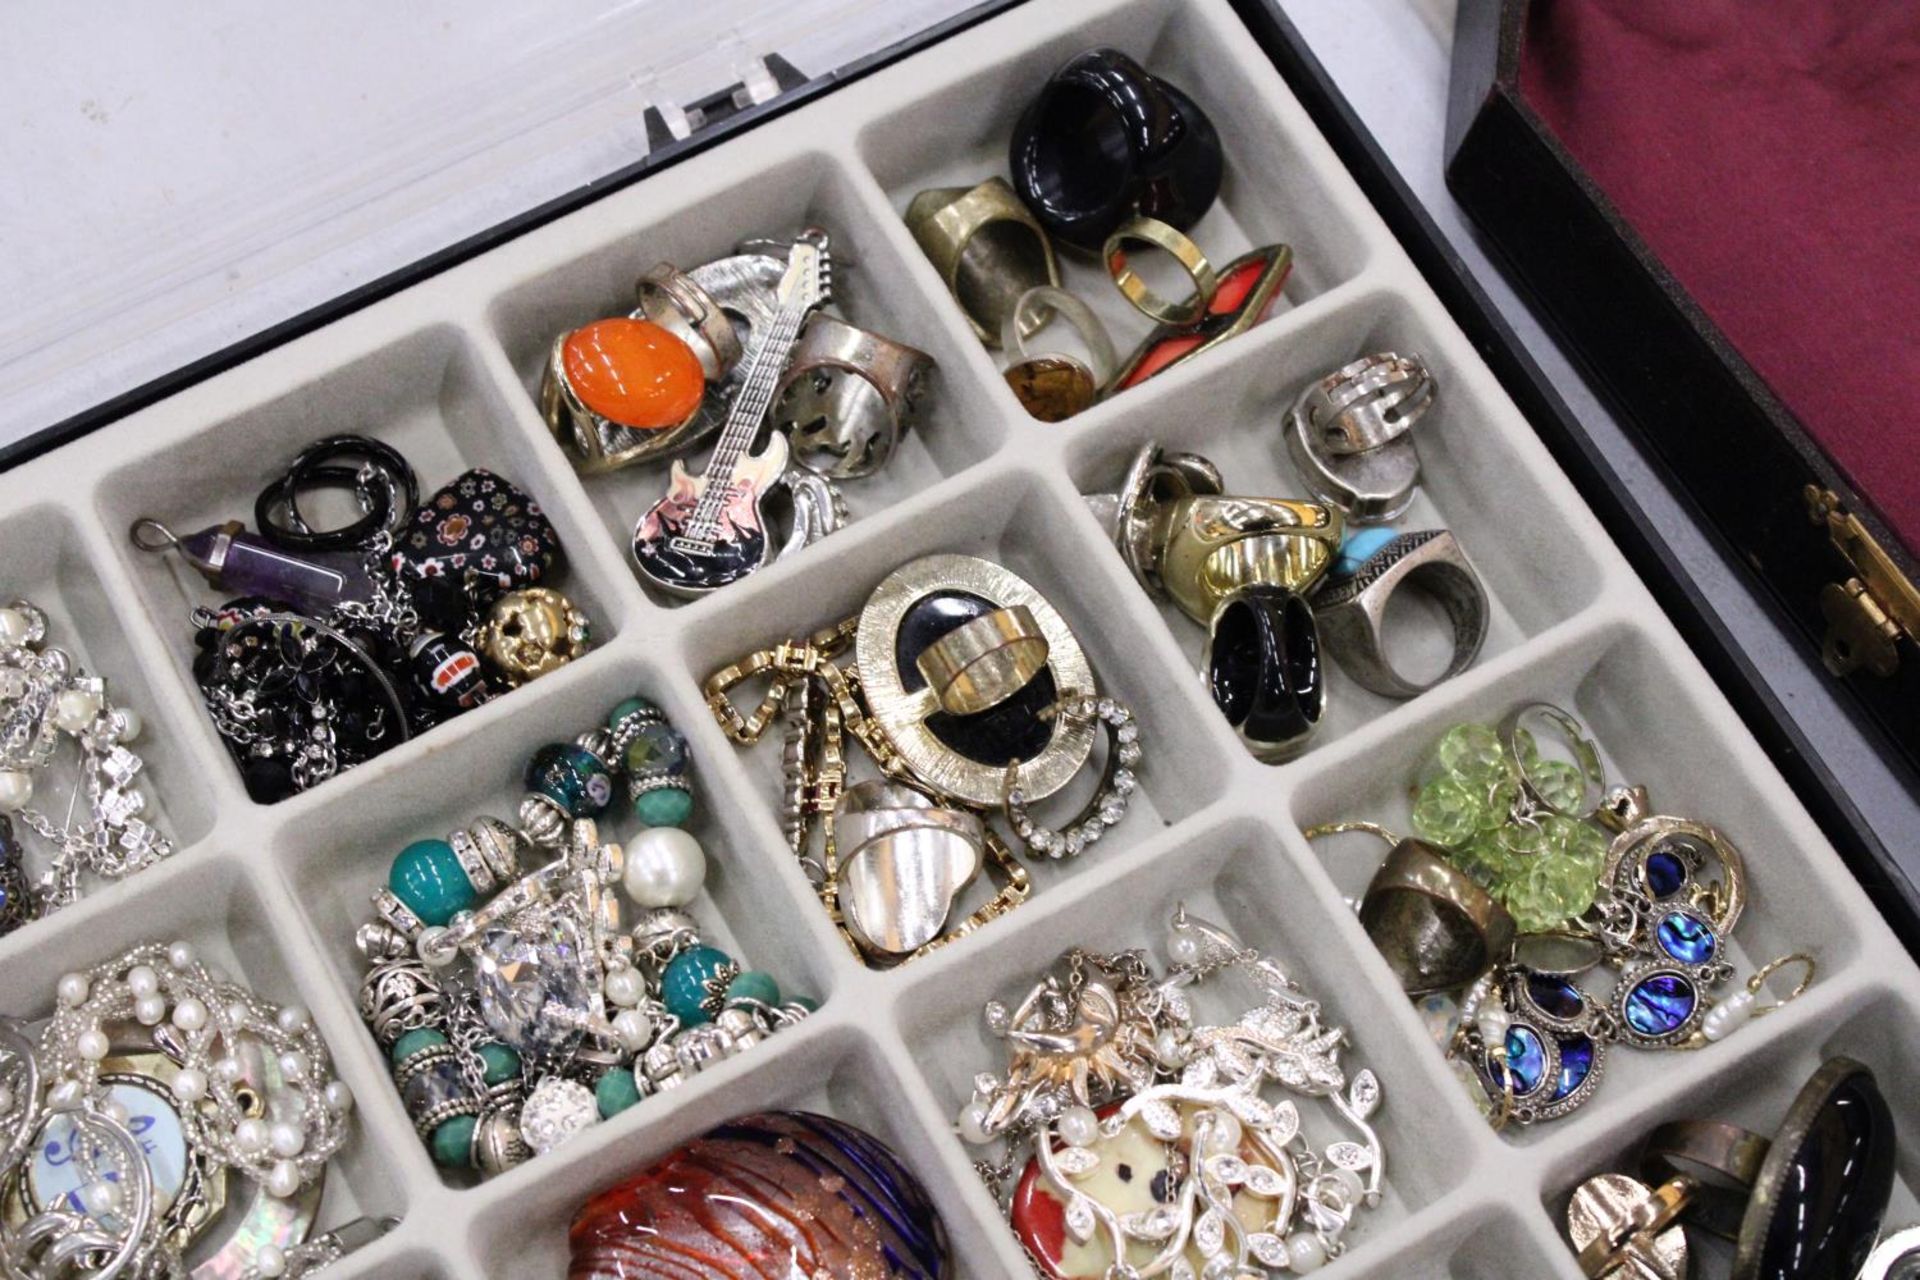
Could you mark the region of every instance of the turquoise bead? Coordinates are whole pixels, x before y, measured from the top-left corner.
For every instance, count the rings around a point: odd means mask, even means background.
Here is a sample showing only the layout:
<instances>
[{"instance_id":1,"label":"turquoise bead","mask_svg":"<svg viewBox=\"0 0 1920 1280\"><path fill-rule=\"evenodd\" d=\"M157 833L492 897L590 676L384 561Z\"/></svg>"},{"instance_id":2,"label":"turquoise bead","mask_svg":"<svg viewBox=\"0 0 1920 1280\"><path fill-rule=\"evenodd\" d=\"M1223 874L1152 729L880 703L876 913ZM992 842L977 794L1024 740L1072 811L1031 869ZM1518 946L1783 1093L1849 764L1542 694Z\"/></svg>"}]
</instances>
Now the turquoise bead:
<instances>
[{"instance_id":1,"label":"turquoise bead","mask_svg":"<svg viewBox=\"0 0 1920 1280\"><path fill-rule=\"evenodd\" d=\"M793 995L788 997L788 1003L798 1005L809 1013L816 1012L820 1006L819 1001L813 997L802 995Z\"/></svg>"},{"instance_id":2,"label":"turquoise bead","mask_svg":"<svg viewBox=\"0 0 1920 1280\"><path fill-rule=\"evenodd\" d=\"M609 730L617 730L621 723L630 716L657 712L655 705L643 698L636 696L622 700L607 715L606 726Z\"/></svg>"},{"instance_id":3,"label":"turquoise bead","mask_svg":"<svg viewBox=\"0 0 1920 1280\"><path fill-rule=\"evenodd\" d=\"M761 971L742 971L727 987L726 998L729 1003L742 1000L755 1001L768 1006L778 1005L780 998L780 989L772 976Z\"/></svg>"},{"instance_id":4,"label":"turquoise bead","mask_svg":"<svg viewBox=\"0 0 1920 1280\"><path fill-rule=\"evenodd\" d=\"M640 793L633 801L635 816L648 827L683 827L694 809L692 793L679 787L659 787Z\"/></svg>"},{"instance_id":5,"label":"turquoise bead","mask_svg":"<svg viewBox=\"0 0 1920 1280\"><path fill-rule=\"evenodd\" d=\"M423 1050L448 1044L447 1037L440 1031L430 1028L418 1028L407 1032L398 1039L391 1050L393 1064L399 1065Z\"/></svg>"},{"instance_id":6,"label":"turquoise bead","mask_svg":"<svg viewBox=\"0 0 1920 1280\"><path fill-rule=\"evenodd\" d=\"M509 1046L501 1043L490 1043L479 1046L478 1053L484 1064L483 1079L489 1085L498 1085L514 1078L520 1073L522 1064L519 1054Z\"/></svg>"},{"instance_id":7,"label":"turquoise bead","mask_svg":"<svg viewBox=\"0 0 1920 1280\"><path fill-rule=\"evenodd\" d=\"M596 818L605 812L613 796L613 780L606 764L591 752L576 744L554 743L539 748L528 763L525 780L528 789L549 799L570 818Z\"/></svg>"},{"instance_id":8,"label":"turquoise bead","mask_svg":"<svg viewBox=\"0 0 1920 1280\"><path fill-rule=\"evenodd\" d=\"M467 1167L471 1161L473 1141L478 1121L473 1115L461 1115L443 1122L434 1129L431 1138L432 1155L435 1162L443 1167L454 1168Z\"/></svg>"},{"instance_id":9,"label":"turquoise bead","mask_svg":"<svg viewBox=\"0 0 1920 1280\"><path fill-rule=\"evenodd\" d=\"M478 896L451 845L445 840L425 839L406 846L395 859L390 873L389 888L426 926L445 926L457 912L472 909Z\"/></svg>"},{"instance_id":10,"label":"turquoise bead","mask_svg":"<svg viewBox=\"0 0 1920 1280\"><path fill-rule=\"evenodd\" d=\"M638 1103L641 1096L632 1072L623 1068L615 1068L603 1075L596 1085L595 1094L599 1114L604 1119L609 1119Z\"/></svg>"},{"instance_id":11,"label":"turquoise bead","mask_svg":"<svg viewBox=\"0 0 1920 1280\"><path fill-rule=\"evenodd\" d=\"M1374 527L1356 530L1347 537L1341 546L1328 576L1332 579L1352 577L1381 549L1399 535L1390 528Z\"/></svg>"},{"instance_id":12,"label":"turquoise bead","mask_svg":"<svg viewBox=\"0 0 1920 1280\"><path fill-rule=\"evenodd\" d=\"M661 997L667 1009L685 1026L700 1025L710 1020L710 1014L703 1006L709 995L709 983L720 978L734 968L734 962L723 952L710 946L697 946L682 952L668 964L662 976Z\"/></svg>"}]
</instances>

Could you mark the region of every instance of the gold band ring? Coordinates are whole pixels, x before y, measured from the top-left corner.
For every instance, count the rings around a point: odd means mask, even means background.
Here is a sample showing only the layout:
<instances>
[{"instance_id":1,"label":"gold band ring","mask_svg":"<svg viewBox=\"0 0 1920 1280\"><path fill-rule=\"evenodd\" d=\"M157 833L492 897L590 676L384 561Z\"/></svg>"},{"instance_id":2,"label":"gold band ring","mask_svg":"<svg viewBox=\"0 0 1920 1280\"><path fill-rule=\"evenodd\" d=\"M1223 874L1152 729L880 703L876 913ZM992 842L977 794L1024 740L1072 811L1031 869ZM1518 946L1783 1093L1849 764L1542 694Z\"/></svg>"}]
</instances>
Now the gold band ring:
<instances>
[{"instance_id":1,"label":"gold band ring","mask_svg":"<svg viewBox=\"0 0 1920 1280\"><path fill-rule=\"evenodd\" d=\"M926 648L915 663L931 687L943 711L963 716L987 710L1016 695L1047 665L1050 646L1029 609L1015 604L969 620Z\"/></svg>"},{"instance_id":2,"label":"gold band ring","mask_svg":"<svg viewBox=\"0 0 1920 1280\"><path fill-rule=\"evenodd\" d=\"M1117 288L1136 309L1157 322L1177 326L1193 325L1204 318L1218 288L1218 275L1196 243L1171 225L1151 217L1137 216L1124 223L1107 238L1101 255ZM1131 267L1124 246L1130 241L1152 245L1169 253L1192 279L1196 291L1185 304L1173 304L1154 292Z\"/></svg>"}]
</instances>

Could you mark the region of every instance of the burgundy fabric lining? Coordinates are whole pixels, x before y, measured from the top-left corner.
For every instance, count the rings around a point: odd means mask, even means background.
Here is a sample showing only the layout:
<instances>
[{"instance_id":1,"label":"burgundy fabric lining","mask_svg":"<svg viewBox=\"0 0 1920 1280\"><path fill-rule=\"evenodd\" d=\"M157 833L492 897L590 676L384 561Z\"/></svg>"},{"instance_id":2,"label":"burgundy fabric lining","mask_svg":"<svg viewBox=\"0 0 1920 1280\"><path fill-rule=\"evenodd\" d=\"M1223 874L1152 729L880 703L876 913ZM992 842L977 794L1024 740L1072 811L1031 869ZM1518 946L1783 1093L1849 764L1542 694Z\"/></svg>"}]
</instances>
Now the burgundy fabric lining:
<instances>
[{"instance_id":1,"label":"burgundy fabric lining","mask_svg":"<svg viewBox=\"0 0 1920 1280\"><path fill-rule=\"evenodd\" d=\"M1920 4L1910 0L1533 0L1521 60L1521 93L1663 263L1913 552L1920 555L1920 181Z\"/></svg>"}]
</instances>

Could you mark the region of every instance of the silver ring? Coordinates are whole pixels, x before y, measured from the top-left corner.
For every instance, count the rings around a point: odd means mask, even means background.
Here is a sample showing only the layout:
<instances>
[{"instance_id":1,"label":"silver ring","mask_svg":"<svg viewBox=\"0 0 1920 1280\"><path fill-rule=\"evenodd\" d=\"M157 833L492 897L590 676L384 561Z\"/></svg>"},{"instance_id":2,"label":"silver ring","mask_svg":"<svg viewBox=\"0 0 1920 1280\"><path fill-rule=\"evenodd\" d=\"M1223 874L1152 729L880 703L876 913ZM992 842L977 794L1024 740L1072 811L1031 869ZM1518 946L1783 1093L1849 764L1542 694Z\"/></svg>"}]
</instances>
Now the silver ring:
<instances>
[{"instance_id":1,"label":"silver ring","mask_svg":"<svg viewBox=\"0 0 1920 1280\"><path fill-rule=\"evenodd\" d=\"M1418 357L1385 354L1355 361L1311 385L1285 418L1284 433L1290 457L1303 482L1321 501L1341 507L1354 523L1383 523L1404 514L1417 492L1421 464L1410 429L1434 402L1434 380Z\"/></svg>"},{"instance_id":2,"label":"silver ring","mask_svg":"<svg viewBox=\"0 0 1920 1280\"><path fill-rule=\"evenodd\" d=\"M1487 631L1490 605L1483 586L1450 530L1431 530L1396 535L1345 576L1331 580L1313 601L1327 646L1346 673L1363 687L1388 697L1411 698L1468 669L1479 653ZM1453 656L1445 671L1430 680L1416 681L1396 671L1385 651L1382 634L1390 596L1404 584L1426 592L1444 607L1452 623Z\"/></svg>"},{"instance_id":3,"label":"silver ring","mask_svg":"<svg viewBox=\"0 0 1920 1280\"><path fill-rule=\"evenodd\" d=\"M1883 1238L1868 1257L1857 1280L1907 1280L1920 1274L1920 1226L1909 1226Z\"/></svg>"},{"instance_id":4,"label":"silver ring","mask_svg":"<svg viewBox=\"0 0 1920 1280\"><path fill-rule=\"evenodd\" d=\"M796 465L830 479L854 479L881 470L916 416L934 358L925 352L818 312L808 320L773 396L775 423L787 433Z\"/></svg>"},{"instance_id":5,"label":"silver ring","mask_svg":"<svg viewBox=\"0 0 1920 1280\"><path fill-rule=\"evenodd\" d=\"M1028 337L1041 331L1056 317L1062 318L1078 332L1087 349L1096 387L1105 385L1116 365L1117 353L1103 324L1087 304L1069 291L1052 285L1037 285L1021 293L1002 321L1000 342L1018 364L1034 357L1028 348Z\"/></svg>"},{"instance_id":6,"label":"silver ring","mask_svg":"<svg viewBox=\"0 0 1920 1280\"><path fill-rule=\"evenodd\" d=\"M872 779L847 789L835 811L834 835L839 861L835 884L837 904L844 924L861 946L881 956L907 956L940 936L960 892L977 877L985 861L984 828L977 814L936 806L917 790Z\"/></svg>"},{"instance_id":7,"label":"silver ring","mask_svg":"<svg viewBox=\"0 0 1920 1280\"><path fill-rule=\"evenodd\" d=\"M1150 594L1164 595L1152 546L1154 517L1161 502L1192 494L1221 495L1225 486L1217 466L1200 454L1165 450L1155 441L1149 440L1138 449L1117 492L1084 496L1084 501L1113 541L1135 577Z\"/></svg>"}]
</instances>

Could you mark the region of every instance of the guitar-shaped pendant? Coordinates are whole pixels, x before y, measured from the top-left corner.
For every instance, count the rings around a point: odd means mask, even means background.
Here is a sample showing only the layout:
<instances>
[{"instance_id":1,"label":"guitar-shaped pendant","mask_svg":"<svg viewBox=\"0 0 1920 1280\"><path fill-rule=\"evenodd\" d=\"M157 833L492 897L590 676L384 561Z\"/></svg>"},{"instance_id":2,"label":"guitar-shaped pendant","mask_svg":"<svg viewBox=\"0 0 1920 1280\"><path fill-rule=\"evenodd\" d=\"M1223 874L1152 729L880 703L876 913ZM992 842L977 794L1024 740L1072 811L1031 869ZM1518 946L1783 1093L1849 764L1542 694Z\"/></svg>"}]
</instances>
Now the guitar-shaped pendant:
<instances>
[{"instance_id":1,"label":"guitar-shaped pendant","mask_svg":"<svg viewBox=\"0 0 1920 1280\"><path fill-rule=\"evenodd\" d=\"M778 293L779 307L757 344L705 472L695 479L680 460L673 462L667 494L648 511L634 530L633 553L642 577L659 589L682 596L699 596L728 585L760 569L773 558L765 509L766 496L784 474L790 453L786 438L775 431L758 453L751 451L767 419L775 389L809 312L828 301L832 282L827 233L811 227L793 242Z\"/></svg>"}]
</instances>

